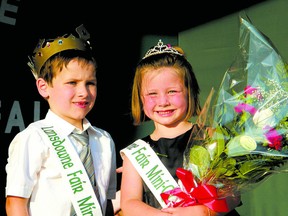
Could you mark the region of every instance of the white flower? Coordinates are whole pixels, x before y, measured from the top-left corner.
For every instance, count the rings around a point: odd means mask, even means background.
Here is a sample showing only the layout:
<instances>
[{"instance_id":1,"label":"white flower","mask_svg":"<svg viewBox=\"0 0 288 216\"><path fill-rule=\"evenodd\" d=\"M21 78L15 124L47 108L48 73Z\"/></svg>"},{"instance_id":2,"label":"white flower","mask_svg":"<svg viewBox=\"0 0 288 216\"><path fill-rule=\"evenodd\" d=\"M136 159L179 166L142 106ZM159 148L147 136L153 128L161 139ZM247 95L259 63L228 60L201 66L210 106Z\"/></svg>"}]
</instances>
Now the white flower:
<instances>
[{"instance_id":1,"label":"white flower","mask_svg":"<svg viewBox=\"0 0 288 216\"><path fill-rule=\"evenodd\" d=\"M269 109L260 110L260 111L258 110L253 117L253 121L255 124L257 126L261 128L265 127L266 126L274 127L276 125L276 121L274 117L274 114L272 110L268 108Z\"/></svg>"},{"instance_id":2,"label":"white flower","mask_svg":"<svg viewBox=\"0 0 288 216\"><path fill-rule=\"evenodd\" d=\"M234 138L227 143L227 147L226 152L229 157L239 156L243 155L248 154L252 151L256 149L257 145L256 141L251 137L247 135L239 135Z\"/></svg>"}]
</instances>

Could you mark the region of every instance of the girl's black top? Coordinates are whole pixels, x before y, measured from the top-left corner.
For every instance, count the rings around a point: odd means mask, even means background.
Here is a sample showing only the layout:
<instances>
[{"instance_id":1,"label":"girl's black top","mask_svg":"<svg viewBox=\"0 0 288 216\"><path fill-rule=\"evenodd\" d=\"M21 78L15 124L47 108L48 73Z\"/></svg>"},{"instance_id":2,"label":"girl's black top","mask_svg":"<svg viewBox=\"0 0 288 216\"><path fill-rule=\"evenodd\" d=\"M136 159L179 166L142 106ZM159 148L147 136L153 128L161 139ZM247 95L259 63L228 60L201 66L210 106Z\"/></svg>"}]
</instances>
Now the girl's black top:
<instances>
[{"instance_id":1,"label":"girl's black top","mask_svg":"<svg viewBox=\"0 0 288 216\"><path fill-rule=\"evenodd\" d=\"M188 143L193 126L192 128L183 134L178 136L174 138L160 138L159 140L155 141L151 139L150 135L147 136L141 139L148 143L149 143L151 147L156 153L161 161L173 177L178 183L178 178L176 175L176 169L183 166L183 162L184 152ZM153 207L160 209L162 208L161 206L153 194L143 181L144 188L143 195L143 201ZM240 216L235 209L226 214L228 216Z\"/></svg>"}]
</instances>

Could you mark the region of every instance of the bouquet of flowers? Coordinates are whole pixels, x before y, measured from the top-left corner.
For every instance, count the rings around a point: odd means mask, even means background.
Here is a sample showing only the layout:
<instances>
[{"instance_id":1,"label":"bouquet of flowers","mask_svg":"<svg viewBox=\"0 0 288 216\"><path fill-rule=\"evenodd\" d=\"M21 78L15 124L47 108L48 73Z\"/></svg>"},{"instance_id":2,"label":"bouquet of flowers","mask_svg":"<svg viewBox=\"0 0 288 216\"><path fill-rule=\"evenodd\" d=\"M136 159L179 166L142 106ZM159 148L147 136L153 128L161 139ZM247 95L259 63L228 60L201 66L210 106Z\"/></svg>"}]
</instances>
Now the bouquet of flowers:
<instances>
[{"instance_id":1,"label":"bouquet of flowers","mask_svg":"<svg viewBox=\"0 0 288 216\"><path fill-rule=\"evenodd\" d=\"M246 19L240 16L240 26L239 53L235 61L225 74L217 94L212 90L205 103L202 112L197 121L198 127L193 130L184 157L184 166L176 171L180 181L180 188L162 194L162 198L171 206L187 206L202 203L216 211L225 212L229 211L225 202L226 197L237 197L243 192L254 188L271 174L287 171L285 167L288 156L288 73L281 57L267 36L258 30Z\"/></svg>"}]
</instances>

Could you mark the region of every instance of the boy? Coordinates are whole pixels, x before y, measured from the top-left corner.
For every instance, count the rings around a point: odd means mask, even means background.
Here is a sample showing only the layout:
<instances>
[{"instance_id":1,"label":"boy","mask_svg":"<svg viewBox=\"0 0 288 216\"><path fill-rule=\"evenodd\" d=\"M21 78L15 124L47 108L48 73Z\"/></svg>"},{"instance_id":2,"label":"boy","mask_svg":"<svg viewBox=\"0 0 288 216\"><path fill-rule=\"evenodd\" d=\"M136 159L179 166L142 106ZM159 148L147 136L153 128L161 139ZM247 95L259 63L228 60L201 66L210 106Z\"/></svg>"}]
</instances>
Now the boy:
<instances>
[{"instance_id":1,"label":"boy","mask_svg":"<svg viewBox=\"0 0 288 216\"><path fill-rule=\"evenodd\" d=\"M30 124L26 129L18 133L12 141L9 147L8 162L6 166L7 177L6 194L6 212L8 216L13 215L69 216L74 215L105 215L108 200L115 198L117 188L116 179L116 157L114 141L108 132L91 125L86 116L94 106L97 94L97 84L96 73L97 65L92 53L89 41L90 36L85 27L81 25L75 29L80 37L76 37L72 34L47 40L41 39L30 58L28 64L36 80L36 84L39 94L49 103L49 109L45 118ZM85 163L81 158L85 148L91 157L85 161L92 166L87 168ZM87 139L87 143L82 143L77 134ZM90 174L89 169L93 169Z\"/></svg>"}]
</instances>

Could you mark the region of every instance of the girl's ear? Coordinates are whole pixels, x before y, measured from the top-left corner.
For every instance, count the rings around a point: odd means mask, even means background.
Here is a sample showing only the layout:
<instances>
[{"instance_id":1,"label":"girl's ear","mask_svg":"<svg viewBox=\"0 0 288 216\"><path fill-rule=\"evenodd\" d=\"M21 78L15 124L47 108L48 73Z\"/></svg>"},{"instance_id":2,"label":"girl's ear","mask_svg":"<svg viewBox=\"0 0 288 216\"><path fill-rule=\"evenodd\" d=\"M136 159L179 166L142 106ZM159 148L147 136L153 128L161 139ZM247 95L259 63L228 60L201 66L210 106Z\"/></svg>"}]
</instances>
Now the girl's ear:
<instances>
[{"instance_id":1,"label":"girl's ear","mask_svg":"<svg viewBox=\"0 0 288 216\"><path fill-rule=\"evenodd\" d=\"M42 78L38 78L36 81L36 85L39 93L43 98L47 99L49 97L48 88L48 83Z\"/></svg>"}]
</instances>

